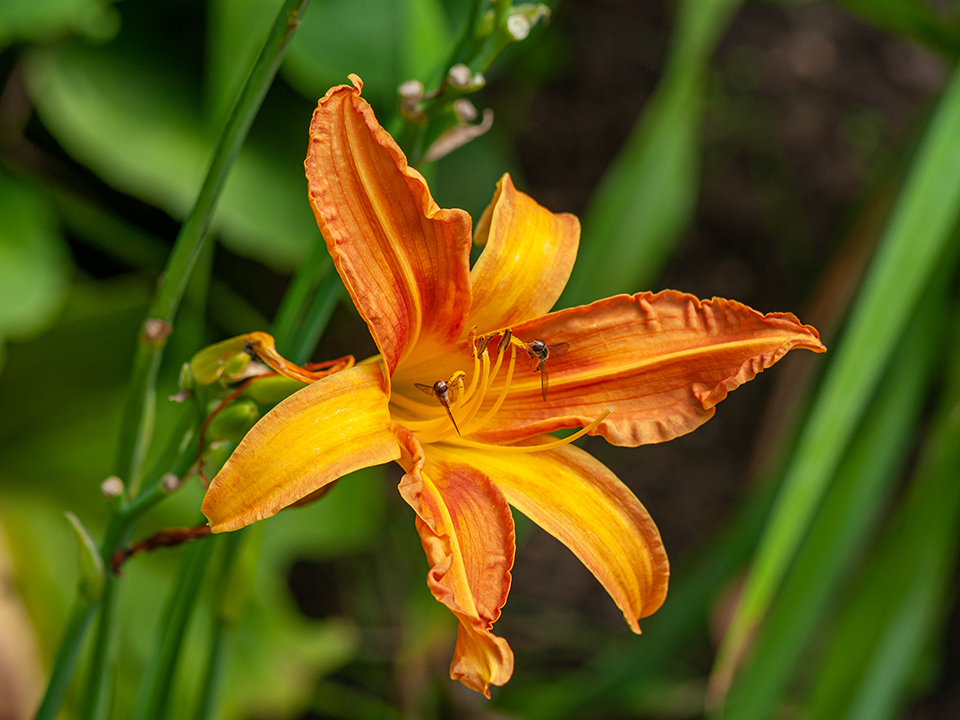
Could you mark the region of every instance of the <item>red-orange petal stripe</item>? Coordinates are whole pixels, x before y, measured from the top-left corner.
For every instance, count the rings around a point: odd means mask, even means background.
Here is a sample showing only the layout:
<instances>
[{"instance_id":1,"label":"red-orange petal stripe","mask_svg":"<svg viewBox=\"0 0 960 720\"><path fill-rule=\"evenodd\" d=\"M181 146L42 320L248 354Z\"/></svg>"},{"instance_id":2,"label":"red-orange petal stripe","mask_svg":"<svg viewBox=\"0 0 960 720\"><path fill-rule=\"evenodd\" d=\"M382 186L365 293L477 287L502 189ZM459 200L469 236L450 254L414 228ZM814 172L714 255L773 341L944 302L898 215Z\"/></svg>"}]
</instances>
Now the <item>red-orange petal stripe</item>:
<instances>
[{"instance_id":1,"label":"red-orange petal stripe","mask_svg":"<svg viewBox=\"0 0 960 720\"><path fill-rule=\"evenodd\" d=\"M580 227L578 219L573 215L552 213L515 188L509 175L505 174L498 183L494 198L484 215L479 229L484 237L477 238L485 247L471 271L473 306L467 326L477 325L480 333L490 332L538 317L550 311L562 292L571 273L578 249Z\"/></svg>"},{"instance_id":2,"label":"red-orange petal stripe","mask_svg":"<svg viewBox=\"0 0 960 720\"><path fill-rule=\"evenodd\" d=\"M410 167L398 145L378 123L369 104L359 95L363 83L355 76L350 76L355 87L341 86L331 89L318 105L311 122L309 147L305 165L311 205L340 275L381 350L390 375L416 344L428 351L456 340L461 334L470 306L469 255L471 240L471 219L465 211L440 209L434 201L421 174Z\"/></svg>"},{"instance_id":3,"label":"red-orange petal stripe","mask_svg":"<svg viewBox=\"0 0 960 720\"><path fill-rule=\"evenodd\" d=\"M252 428L211 483L203 500L202 510L214 532L235 530L272 515L352 471L399 459L400 451L391 429L385 381L380 364L369 364L342 371L305 387L281 402Z\"/></svg>"},{"instance_id":4,"label":"red-orange petal stripe","mask_svg":"<svg viewBox=\"0 0 960 720\"><path fill-rule=\"evenodd\" d=\"M558 429L586 425L610 408L614 411L590 434L600 434L614 444L629 446L666 441L695 429L712 417L715 405L725 398L728 392L748 381L797 347L824 352L816 329L800 323L792 314L773 313L764 315L740 303L717 298L703 302L690 295L668 290L655 294L622 295L556 313L514 327L514 336L528 342L540 338L549 345L565 342L570 346L564 356L547 360L550 387L546 400L542 400L540 375L521 367L499 412L476 436L494 442L507 443ZM489 405L496 396L497 382L484 404Z\"/></svg>"},{"instance_id":5,"label":"red-orange petal stripe","mask_svg":"<svg viewBox=\"0 0 960 720\"><path fill-rule=\"evenodd\" d=\"M513 519L503 494L485 475L475 469L428 462L417 439L403 427L394 426L403 452L401 463L408 470L400 485L401 495L417 514L417 528L429 563L428 586L436 599L447 606L459 620L458 639L450 670L452 678L489 697L489 686L506 684L513 672L513 654L506 641L490 632L509 593L515 546Z\"/></svg>"}]
</instances>

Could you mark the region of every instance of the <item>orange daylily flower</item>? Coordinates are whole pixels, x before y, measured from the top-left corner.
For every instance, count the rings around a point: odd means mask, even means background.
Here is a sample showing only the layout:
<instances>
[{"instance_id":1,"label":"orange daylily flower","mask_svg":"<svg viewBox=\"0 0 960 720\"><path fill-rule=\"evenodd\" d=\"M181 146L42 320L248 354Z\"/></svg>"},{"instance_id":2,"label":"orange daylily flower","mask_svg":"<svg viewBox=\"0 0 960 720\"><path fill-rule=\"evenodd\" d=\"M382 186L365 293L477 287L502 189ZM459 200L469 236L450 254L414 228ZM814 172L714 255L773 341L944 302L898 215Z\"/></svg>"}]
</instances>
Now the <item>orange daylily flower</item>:
<instances>
[{"instance_id":1,"label":"orange daylily flower","mask_svg":"<svg viewBox=\"0 0 960 720\"><path fill-rule=\"evenodd\" d=\"M506 174L477 226L475 241L485 249L470 269L471 219L463 210L438 208L425 183L361 97L362 81L351 75L353 86L333 87L320 102L312 120L306 168L310 201L339 273L380 349L380 356L305 386L266 415L248 434L210 486L202 506L214 532L234 530L275 513L354 470L396 460L406 470L399 491L416 513L417 528L430 565L428 587L460 620L451 676L489 697L489 686L506 683L514 667L508 642L490 632L508 596L515 550L511 505L567 545L606 588L632 628L660 607L667 591L669 564L656 526L641 503L612 472L568 440L585 432L625 447L665 441L691 431L709 419L726 394L797 347L823 352L816 330L789 314L763 315L737 302L719 299L705 301L674 291L615 296L586 306L550 313L570 274L579 242L579 223L573 215L551 213L517 190ZM572 438L557 440L547 432L582 426ZM566 343L569 351L548 353Z\"/></svg>"}]
</instances>

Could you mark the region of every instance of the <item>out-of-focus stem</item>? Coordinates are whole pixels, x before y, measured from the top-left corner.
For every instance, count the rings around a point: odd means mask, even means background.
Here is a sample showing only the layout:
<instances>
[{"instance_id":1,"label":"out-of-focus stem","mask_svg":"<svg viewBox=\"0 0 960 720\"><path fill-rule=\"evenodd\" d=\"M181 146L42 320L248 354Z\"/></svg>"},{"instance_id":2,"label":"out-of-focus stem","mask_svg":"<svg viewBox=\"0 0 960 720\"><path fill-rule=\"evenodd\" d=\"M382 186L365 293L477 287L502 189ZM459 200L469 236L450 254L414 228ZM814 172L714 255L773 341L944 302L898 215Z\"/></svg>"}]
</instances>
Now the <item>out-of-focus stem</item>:
<instances>
[{"instance_id":1,"label":"out-of-focus stem","mask_svg":"<svg viewBox=\"0 0 960 720\"><path fill-rule=\"evenodd\" d=\"M190 274L208 238L207 232L221 191L253 121L277 71L287 44L308 0L285 0L264 47L253 68L221 135L204 182L192 211L181 228L139 339L133 375L123 413L118 461L118 474L127 484L129 497L135 496L139 488L142 461L152 428L152 400L159 363Z\"/></svg>"}]
</instances>

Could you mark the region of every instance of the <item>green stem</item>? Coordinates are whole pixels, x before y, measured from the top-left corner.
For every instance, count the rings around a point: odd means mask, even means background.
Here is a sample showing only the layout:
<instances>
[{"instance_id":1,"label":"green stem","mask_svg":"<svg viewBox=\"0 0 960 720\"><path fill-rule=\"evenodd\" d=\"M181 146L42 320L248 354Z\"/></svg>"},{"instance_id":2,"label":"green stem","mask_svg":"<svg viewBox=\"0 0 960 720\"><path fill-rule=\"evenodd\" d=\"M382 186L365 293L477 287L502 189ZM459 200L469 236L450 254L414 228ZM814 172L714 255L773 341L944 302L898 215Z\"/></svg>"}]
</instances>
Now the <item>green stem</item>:
<instances>
[{"instance_id":1,"label":"green stem","mask_svg":"<svg viewBox=\"0 0 960 720\"><path fill-rule=\"evenodd\" d=\"M327 251L323 237L317 237L308 257L295 275L284 296L273 324L272 332L278 345L278 349L281 353L290 357L297 363L303 359L294 357L295 354L289 344L293 342L303 321L303 313L320 284L333 270L333 263Z\"/></svg>"},{"instance_id":2,"label":"green stem","mask_svg":"<svg viewBox=\"0 0 960 720\"><path fill-rule=\"evenodd\" d=\"M107 573L102 594L99 601L99 609L98 626L91 658L83 709L81 716L82 720L91 720L106 716L109 708L110 682L110 658L115 656L112 645L115 641L115 635L110 631L116 611L116 577L111 573Z\"/></svg>"},{"instance_id":3,"label":"green stem","mask_svg":"<svg viewBox=\"0 0 960 720\"><path fill-rule=\"evenodd\" d=\"M127 481L127 498L137 497L142 478L142 467L152 433L156 380L164 347L192 271L208 240L207 232L222 188L276 72L291 34L298 24L308 0L285 0L265 45L252 70L222 133L205 180L193 209L181 229L139 338L134 368L123 411L117 464L118 474ZM112 630L115 607L115 578L108 576L101 600L97 639L91 661L90 678L83 714L84 719L101 717L104 711L106 672L113 636ZM59 663L42 705L51 716L57 715L76 662ZM121 515L122 499L103 544L103 555L108 560L121 545L132 521L142 514ZM78 651L88 626L88 622L70 624L61 646L60 656L70 659ZM147 506L158 498L152 490L143 502Z\"/></svg>"},{"instance_id":4,"label":"green stem","mask_svg":"<svg viewBox=\"0 0 960 720\"><path fill-rule=\"evenodd\" d=\"M169 472L181 478L196 460L196 427L191 413L184 413L181 424L174 436L184 438L181 442L172 444L155 470L150 475L150 489L144 492L133 502L114 513L101 547L101 556L107 564L116 549L122 545L144 513L168 494L162 488L162 477ZM37 713L36 720L54 720L58 714L67 688L75 670L84 639L93 619L101 607L101 602L88 603L77 597L56 657L47 689ZM113 583L113 576L107 576L106 583Z\"/></svg>"},{"instance_id":5,"label":"green stem","mask_svg":"<svg viewBox=\"0 0 960 720\"><path fill-rule=\"evenodd\" d=\"M118 474L127 481L130 496L136 496L141 466L152 428L152 400L157 373L165 344L191 272L208 239L207 233L219 196L251 125L272 82L292 33L298 25L308 0L285 0L268 38L226 123L195 205L181 229L139 339L133 375L123 413L118 462Z\"/></svg>"},{"instance_id":6,"label":"green stem","mask_svg":"<svg viewBox=\"0 0 960 720\"><path fill-rule=\"evenodd\" d=\"M295 338L286 342L292 349L291 357L297 362L306 362L315 348L342 296L344 288L338 273L331 272L322 279L314 295L301 327Z\"/></svg>"},{"instance_id":7,"label":"green stem","mask_svg":"<svg viewBox=\"0 0 960 720\"><path fill-rule=\"evenodd\" d=\"M216 547L218 538L210 538L205 541L196 543L187 548L179 580L164 616L162 639L148 676L148 682L141 690L133 716L134 720L158 719L165 717L172 683L186 632L204 577L211 555Z\"/></svg>"},{"instance_id":8,"label":"green stem","mask_svg":"<svg viewBox=\"0 0 960 720\"><path fill-rule=\"evenodd\" d=\"M443 67L443 75L440 80L440 83L444 81L449 70L456 64L461 61L467 50L473 42L482 7L482 0L471 0L471 5L468 13L467 24L459 41Z\"/></svg>"},{"instance_id":9,"label":"green stem","mask_svg":"<svg viewBox=\"0 0 960 720\"><path fill-rule=\"evenodd\" d=\"M55 660L49 685L34 720L55 720L65 693L76 666L85 635L96 613L97 604L88 603L78 596L76 600Z\"/></svg>"},{"instance_id":10,"label":"green stem","mask_svg":"<svg viewBox=\"0 0 960 720\"><path fill-rule=\"evenodd\" d=\"M225 646L229 632L236 623L236 613L228 611L227 606L237 599L229 597L235 589L231 577L242 544L249 534L240 530L224 538L223 553L215 586L217 590L217 597L211 606L213 617L208 656L205 663L206 673L203 681L200 700L197 707L196 720L207 720L215 716L225 665Z\"/></svg>"}]
</instances>

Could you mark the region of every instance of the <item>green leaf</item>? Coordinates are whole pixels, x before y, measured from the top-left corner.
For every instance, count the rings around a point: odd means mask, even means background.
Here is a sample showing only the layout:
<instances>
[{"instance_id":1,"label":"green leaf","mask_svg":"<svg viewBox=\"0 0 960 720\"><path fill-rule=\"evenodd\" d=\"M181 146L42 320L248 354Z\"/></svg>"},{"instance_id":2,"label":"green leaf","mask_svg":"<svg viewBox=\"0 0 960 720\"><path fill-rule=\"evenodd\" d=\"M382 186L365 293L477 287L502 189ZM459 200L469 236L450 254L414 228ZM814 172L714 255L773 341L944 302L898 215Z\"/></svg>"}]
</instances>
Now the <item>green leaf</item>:
<instances>
[{"instance_id":1,"label":"green leaf","mask_svg":"<svg viewBox=\"0 0 960 720\"><path fill-rule=\"evenodd\" d=\"M955 11L952 19L946 20L938 16L932 5L920 1L896 0L839 0L839 4L869 22L899 36L920 42L937 51L956 57L960 54L960 23Z\"/></svg>"},{"instance_id":2,"label":"green leaf","mask_svg":"<svg viewBox=\"0 0 960 720\"><path fill-rule=\"evenodd\" d=\"M806 424L748 578L742 600L721 650L715 677L718 688L725 688L753 629L761 622L808 528L899 339L934 268L941 262L960 210L960 72L950 82L929 127L895 211L856 302L847 327Z\"/></svg>"},{"instance_id":3,"label":"green leaf","mask_svg":"<svg viewBox=\"0 0 960 720\"><path fill-rule=\"evenodd\" d=\"M414 77L427 80L426 75L440 65L451 44L441 3L434 0L329 0L310 6L303 22L292 42L283 69L284 76L307 97L313 99L322 97L330 87L346 82L348 73L357 73L365 82L363 94L381 113L385 110L393 111L397 101L396 91L401 82ZM381 124L386 124L388 117L380 116Z\"/></svg>"},{"instance_id":4,"label":"green leaf","mask_svg":"<svg viewBox=\"0 0 960 720\"><path fill-rule=\"evenodd\" d=\"M189 99L197 91L156 57L143 61L130 48L131 40L92 48L74 45L35 51L26 60L26 81L43 122L69 152L108 182L183 219L193 205L212 154L219 127L212 129ZM265 148L248 141L236 161L214 215L213 229L231 249L285 270L303 259L318 229L303 192L302 151L305 135L297 142L284 142L278 137ZM305 124L290 127L290 133L305 132Z\"/></svg>"},{"instance_id":5,"label":"green leaf","mask_svg":"<svg viewBox=\"0 0 960 720\"><path fill-rule=\"evenodd\" d=\"M703 114L707 67L713 51L740 0L685 0L680 7L675 40L664 76L626 144L604 178L584 216L579 258L559 305L563 307L584 304L608 295L645 289L655 279L690 220L696 204L699 180L699 137Z\"/></svg>"},{"instance_id":6,"label":"green leaf","mask_svg":"<svg viewBox=\"0 0 960 720\"><path fill-rule=\"evenodd\" d=\"M88 603L93 604L99 599L103 589L105 577L105 567L99 551L89 532L83 525L77 516L71 512L67 512L66 516L74 531L78 542L79 552L79 569L78 594Z\"/></svg>"},{"instance_id":7,"label":"green leaf","mask_svg":"<svg viewBox=\"0 0 960 720\"><path fill-rule=\"evenodd\" d=\"M74 32L101 39L109 37L115 33L119 25L119 14L113 9L111 0L4 0L0 5L0 49L14 41L47 42L61 35Z\"/></svg>"},{"instance_id":8,"label":"green leaf","mask_svg":"<svg viewBox=\"0 0 960 720\"><path fill-rule=\"evenodd\" d=\"M955 328L949 385L939 401L939 410L924 444L919 464L908 491L852 596L846 604L827 655L822 662L806 716L814 720L880 720L895 717L916 678L919 659L928 642L934 638L956 576L958 545L960 536L960 452L960 412L960 325Z\"/></svg>"},{"instance_id":9,"label":"green leaf","mask_svg":"<svg viewBox=\"0 0 960 720\"><path fill-rule=\"evenodd\" d=\"M225 118L270 30L271 22L277 11L278 3L274 0L208 0L208 30L205 83L207 108L210 117Z\"/></svg>"},{"instance_id":10,"label":"green leaf","mask_svg":"<svg viewBox=\"0 0 960 720\"><path fill-rule=\"evenodd\" d=\"M46 199L38 192L0 173L0 344L4 338L23 336L42 330L53 318L63 303L68 283L69 259L55 214Z\"/></svg>"},{"instance_id":11,"label":"green leaf","mask_svg":"<svg viewBox=\"0 0 960 720\"><path fill-rule=\"evenodd\" d=\"M948 319L943 292L929 293L891 365L863 423L838 469L836 478L809 533L752 648L750 661L735 682L724 709L724 717L733 720L770 718L804 650L816 636L815 628L822 624L856 558L862 555L894 488L893 484L909 452L941 349L929 339L943 335Z\"/></svg>"}]
</instances>

